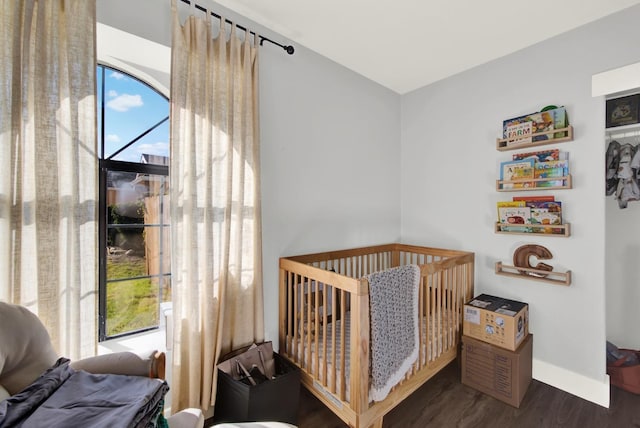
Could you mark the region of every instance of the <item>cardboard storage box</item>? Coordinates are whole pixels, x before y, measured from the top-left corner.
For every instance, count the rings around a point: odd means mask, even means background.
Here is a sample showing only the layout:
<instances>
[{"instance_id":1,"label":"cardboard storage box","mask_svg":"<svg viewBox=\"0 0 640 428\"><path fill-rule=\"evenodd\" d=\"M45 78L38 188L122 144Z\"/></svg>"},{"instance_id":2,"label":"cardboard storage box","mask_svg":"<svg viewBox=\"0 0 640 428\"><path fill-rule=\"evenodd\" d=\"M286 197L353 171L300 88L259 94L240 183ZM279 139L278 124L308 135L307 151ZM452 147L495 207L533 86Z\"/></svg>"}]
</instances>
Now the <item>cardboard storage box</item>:
<instances>
[{"instance_id":1,"label":"cardboard storage box","mask_svg":"<svg viewBox=\"0 0 640 428\"><path fill-rule=\"evenodd\" d=\"M234 379L227 373L218 369L217 393L214 414L214 423L234 422L277 421L297 425L300 390L300 373L298 368L283 358L278 353L274 352L276 375L275 379L265 381L254 386L249 385Z\"/></svg>"},{"instance_id":2,"label":"cardboard storage box","mask_svg":"<svg viewBox=\"0 0 640 428\"><path fill-rule=\"evenodd\" d=\"M640 394L640 365L634 364L627 366L621 364L628 358L624 357L617 362L611 363L607 362L607 373L610 377L610 383L617 387L636 394ZM640 351L625 349L620 349L620 351L632 353L636 354L637 359L640 360Z\"/></svg>"},{"instance_id":3,"label":"cardboard storage box","mask_svg":"<svg viewBox=\"0 0 640 428\"><path fill-rule=\"evenodd\" d=\"M506 350L467 336L462 336L462 383L489 395L517 408L519 407L532 380L532 351L533 335L528 335L519 348L515 351Z\"/></svg>"},{"instance_id":4,"label":"cardboard storage box","mask_svg":"<svg viewBox=\"0 0 640 428\"><path fill-rule=\"evenodd\" d=\"M463 334L509 350L515 350L528 334L528 305L525 303L483 294L476 297L466 304L464 308Z\"/></svg>"}]
</instances>

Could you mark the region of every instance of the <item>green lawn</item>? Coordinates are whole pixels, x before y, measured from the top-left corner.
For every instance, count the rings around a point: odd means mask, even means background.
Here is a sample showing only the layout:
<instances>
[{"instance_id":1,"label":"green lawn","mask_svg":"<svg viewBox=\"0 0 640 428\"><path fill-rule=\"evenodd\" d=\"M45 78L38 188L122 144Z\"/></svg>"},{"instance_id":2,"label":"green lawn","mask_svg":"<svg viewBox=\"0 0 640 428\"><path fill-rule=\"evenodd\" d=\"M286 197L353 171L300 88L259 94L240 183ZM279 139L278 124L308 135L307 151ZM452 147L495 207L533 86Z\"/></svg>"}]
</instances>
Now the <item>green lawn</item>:
<instances>
[{"instance_id":1,"label":"green lawn","mask_svg":"<svg viewBox=\"0 0 640 428\"><path fill-rule=\"evenodd\" d=\"M150 278L115 282L108 282L107 287L107 315L106 334L111 336L138 329L156 326L158 322L158 290ZM146 267L144 258L126 257L108 260L107 269L108 278L122 278L146 275Z\"/></svg>"}]
</instances>

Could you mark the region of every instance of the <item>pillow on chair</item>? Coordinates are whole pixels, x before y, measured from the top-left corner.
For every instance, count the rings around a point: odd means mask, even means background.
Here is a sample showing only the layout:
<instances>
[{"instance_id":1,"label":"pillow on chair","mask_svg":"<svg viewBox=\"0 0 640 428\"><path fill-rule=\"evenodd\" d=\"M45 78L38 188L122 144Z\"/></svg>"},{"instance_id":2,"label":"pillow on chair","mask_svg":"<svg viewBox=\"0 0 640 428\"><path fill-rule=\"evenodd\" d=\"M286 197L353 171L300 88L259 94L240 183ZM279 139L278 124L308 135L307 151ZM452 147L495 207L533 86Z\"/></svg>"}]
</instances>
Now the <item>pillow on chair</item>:
<instances>
[{"instance_id":1,"label":"pillow on chair","mask_svg":"<svg viewBox=\"0 0 640 428\"><path fill-rule=\"evenodd\" d=\"M21 306L0 302L0 346L0 383L12 396L32 383L46 370L55 364L58 357L52 346L48 332L37 316L26 308Z\"/></svg>"}]
</instances>

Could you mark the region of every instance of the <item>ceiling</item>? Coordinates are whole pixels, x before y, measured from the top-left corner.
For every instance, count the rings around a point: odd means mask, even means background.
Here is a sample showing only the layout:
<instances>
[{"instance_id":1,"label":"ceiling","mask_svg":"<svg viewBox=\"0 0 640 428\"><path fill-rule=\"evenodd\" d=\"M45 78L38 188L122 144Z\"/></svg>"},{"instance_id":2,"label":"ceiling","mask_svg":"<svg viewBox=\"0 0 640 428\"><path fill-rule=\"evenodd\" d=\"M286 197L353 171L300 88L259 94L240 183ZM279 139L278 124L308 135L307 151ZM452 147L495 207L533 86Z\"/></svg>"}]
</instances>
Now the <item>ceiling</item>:
<instances>
[{"instance_id":1,"label":"ceiling","mask_svg":"<svg viewBox=\"0 0 640 428\"><path fill-rule=\"evenodd\" d=\"M302 45L398 93L402 94L516 51L633 5L639 4L640 0L539 0L533 1L511 0L306 0L215 0L220 4L285 37L284 44Z\"/></svg>"}]
</instances>

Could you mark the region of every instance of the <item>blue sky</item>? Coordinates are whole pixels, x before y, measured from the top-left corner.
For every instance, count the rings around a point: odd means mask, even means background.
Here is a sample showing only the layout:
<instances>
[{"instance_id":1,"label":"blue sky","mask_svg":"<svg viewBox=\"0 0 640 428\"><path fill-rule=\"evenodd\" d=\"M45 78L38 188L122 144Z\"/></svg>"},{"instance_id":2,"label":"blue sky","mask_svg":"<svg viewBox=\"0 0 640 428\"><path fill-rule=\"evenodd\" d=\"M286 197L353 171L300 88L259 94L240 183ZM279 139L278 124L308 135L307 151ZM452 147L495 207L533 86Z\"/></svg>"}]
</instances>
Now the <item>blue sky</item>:
<instances>
[{"instance_id":1,"label":"blue sky","mask_svg":"<svg viewBox=\"0 0 640 428\"><path fill-rule=\"evenodd\" d=\"M124 74L105 67L105 100L105 159L109 156L167 116L169 112L169 105L168 100L143 83ZM169 155L169 125L167 121L118 155L113 159L124 161L139 162L142 154ZM101 67L98 67L98 104L102 98L102 78ZM103 134L99 116L99 138Z\"/></svg>"}]
</instances>

